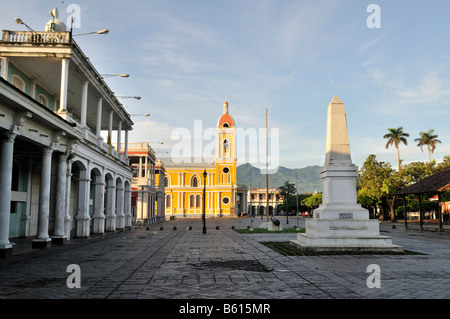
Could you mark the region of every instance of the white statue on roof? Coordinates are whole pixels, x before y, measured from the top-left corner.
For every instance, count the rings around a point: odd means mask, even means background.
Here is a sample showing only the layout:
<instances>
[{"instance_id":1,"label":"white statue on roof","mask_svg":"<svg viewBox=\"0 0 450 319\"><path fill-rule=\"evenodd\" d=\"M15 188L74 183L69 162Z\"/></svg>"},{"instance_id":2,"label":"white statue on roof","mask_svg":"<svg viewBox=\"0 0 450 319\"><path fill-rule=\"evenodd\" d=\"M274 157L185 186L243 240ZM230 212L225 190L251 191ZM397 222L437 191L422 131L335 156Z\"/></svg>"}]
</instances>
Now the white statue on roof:
<instances>
[{"instance_id":1,"label":"white statue on roof","mask_svg":"<svg viewBox=\"0 0 450 319\"><path fill-rule=\"evenodd\" d=\"M58 19L58 14L59 16L58 10L59 9L55 8L51 11L50 12L51 17L52 15L52 19L50 21L49 20L45 26L45 32L61 32L66 31L66 27L64 23Z\"/></svg>"}]
</instances>

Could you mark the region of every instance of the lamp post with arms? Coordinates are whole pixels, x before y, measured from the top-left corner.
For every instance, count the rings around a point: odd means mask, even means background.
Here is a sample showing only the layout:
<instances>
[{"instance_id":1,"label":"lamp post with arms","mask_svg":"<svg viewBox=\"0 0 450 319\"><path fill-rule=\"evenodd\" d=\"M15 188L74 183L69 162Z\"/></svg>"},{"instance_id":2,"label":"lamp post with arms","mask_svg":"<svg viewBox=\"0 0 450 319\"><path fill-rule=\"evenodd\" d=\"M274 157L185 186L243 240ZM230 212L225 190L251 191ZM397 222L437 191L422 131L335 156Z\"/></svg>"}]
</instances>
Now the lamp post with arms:
<instances>
[{"instance_id":1,"label":"lamp post with arms","mask_svg":"<svg viewBox=\"0 0 450 319\"><path fill-rule=\"evenodd\" d=\"M206 234L206 218L205 214L206 202L206 179L207 175L206 168L203 173L204 181L203 198L203 212L202 216L203 222L203 234Z\"/></svg>"}]
</instances>

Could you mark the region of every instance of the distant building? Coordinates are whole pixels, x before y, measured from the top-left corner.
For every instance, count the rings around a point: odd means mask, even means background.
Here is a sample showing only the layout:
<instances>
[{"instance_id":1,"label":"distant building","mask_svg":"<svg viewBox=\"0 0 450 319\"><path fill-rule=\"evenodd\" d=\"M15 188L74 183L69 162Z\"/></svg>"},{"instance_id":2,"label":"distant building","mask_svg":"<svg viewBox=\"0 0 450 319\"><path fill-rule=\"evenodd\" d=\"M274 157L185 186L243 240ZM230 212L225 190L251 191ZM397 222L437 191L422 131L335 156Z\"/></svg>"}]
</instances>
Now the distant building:
<instances>
[{"instance_id":1,"label":"distant building","mask_svg":"<svg viewBox=\"0 0 450 319\"><path fill-rule=\"evenodd\" d=\"M263 215L267 215L267 195L266 188L253 188L248 191L248 198L249 212L254 216ZM268 188L268 196L269 202L268 209L269 215L276 215L278 211L278 205L284 204L283 199L280 192L277 188Z\"/></svg>"},{"instance_id":2,"label":"distant building","mask_svg":"<svg viewBox=\"0 0 450 319\"><path fill-rule=\"evenodd\" d=\"M165 166L161 159L157 158L155 164L155 176L156 198L156 222L158 223L165 220L165 176L166 172L165 170Z\"/></svg>"},{"instance_id":3,"label":"distant building","mask_svg":"<svg viewBox=\"0 0 450 319\"><path fill-rule=\"evenodd\" d=\"M155 163L156 159L154 150L150 147L149 143L130 143L128 149L128 155L130 160L130 164L133 170L132 193L131 201L132 213L135 222L143 224L152 224L156 222L156 198L155 169Z\"/></svg>"},{"instance_id":4,"label":"distant building","mask_svg":"<svg viewBox=\"0 0 450 319\"><path fill-rule=\"evenodd\" d=\"M16 237L33 237L33 247L47 247L52 243L63 243L73 237L87 238L94 233L98 234L131 227L131 191L133 172L128 163L128 133L132 128L133 123L130 116L61 22L56 20L59 31L15 31L3 30L0 45L0 174L0 255L11 255L13 245L9 239ZM110 140L113 131L117 132L118 149L114 149ZM101 138L101 132L107 132L109 137L107 143ZM121 149L122 135L125 135L124 149Z\"/></svg>"}]
</instances>

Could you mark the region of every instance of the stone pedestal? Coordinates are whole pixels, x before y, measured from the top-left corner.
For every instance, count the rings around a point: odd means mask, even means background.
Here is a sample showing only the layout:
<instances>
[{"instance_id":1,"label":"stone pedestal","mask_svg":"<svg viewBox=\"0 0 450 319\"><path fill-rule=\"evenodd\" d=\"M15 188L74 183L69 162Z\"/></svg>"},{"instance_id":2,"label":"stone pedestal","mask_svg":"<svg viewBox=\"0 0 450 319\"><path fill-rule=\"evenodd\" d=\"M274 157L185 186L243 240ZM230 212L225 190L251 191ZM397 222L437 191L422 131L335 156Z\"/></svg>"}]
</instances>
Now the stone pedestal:
<instances>
[{"instance_id":1,"label":"stone pedestal","mask_svg":"<svg viewBox=\"0 0 450 319\"><path fill-rule=\"evenodd\" d=\"M12 256L13 254L13 245L11 244L7 244L9 245L0 245L0 258L7 258Z\"/></svg>"},{"instance_id":2,"label":"stone pedestal","mask_svg":"<svg viewBox=\"0 0 450 319\"><path fill-rule=\"evenodd\" d=\"M403 251L403 247L394 245L389 237L379 235L379 220L370 220L368 211L357 204L356 187L357 167L352 164L348 140L346 119L344 105L336 96L328 106L327 140L325 164L321 171L321 177L323 189L323 203L314 211L312 219L306 219L306 232L302 234L297 234L297 240L291 241L292 244L297 246L304 250L317 251L355 251L378 252L388 251L399 252Z\"/></svg>"},{"instance_id":3,"label":"stone pedestal","mask_svg":"<svg viewBox=\"0 0 450 319\"><path fill-rule=\"evenodd\" d=\"M67 237L65 236L52 236L51 239L51 244L58 245L63 245L67 243Z\"/></svg>"},{"instance_id":4,"label":"stone pedestal","mask_svg":"<svg viewBox=\"0 0 450 319\"><path fill-rule=\"evenodd\" d=\"M47 248L51 247L51 238L47 238L45 239L33 239L32 242L32 248Z\"/></svg>"},{"instance_id":5,"label":"stone pedestal","mask_svg":"<svg viewBox=\"0 0 450 319\"><path fill-rule=\"evenodd\" d=\"M258 228L263 228L268 230L269 231L282 231L283 229L281 222L278 226L276 225L271 221L267 222L264 222L259 225Z\"/></svg>"}]
</instances>

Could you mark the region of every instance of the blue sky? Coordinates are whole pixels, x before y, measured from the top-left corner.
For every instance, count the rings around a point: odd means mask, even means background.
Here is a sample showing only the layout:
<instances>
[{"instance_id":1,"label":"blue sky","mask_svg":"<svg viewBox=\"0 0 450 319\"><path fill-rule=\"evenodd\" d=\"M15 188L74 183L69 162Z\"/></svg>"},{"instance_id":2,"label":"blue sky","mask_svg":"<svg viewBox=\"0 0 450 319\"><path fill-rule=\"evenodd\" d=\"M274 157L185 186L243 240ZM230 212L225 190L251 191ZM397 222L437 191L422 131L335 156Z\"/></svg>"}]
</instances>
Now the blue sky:
<instances>
[{"instance_id":1,"label":"blue sky","mask_svg":"<svg viewBox=\"0 0 450 319\"><path fill-rule=\"evenodd\" d=\"M178 127L194 131L194 121L202 120L203 129L214 127L222 112L222 105L226 97L237 126L243 129L265 127L265 107L268 111L269 128L279 129L279 165L291 168L299 168L311 165L324 165L327 107L335 94L345 103L352 160L359 168L369 154L376 154L378 159L396 165L396 149L386 149L383 137L389 127L402 127L410 134L408 146L401 145L400 154L405 163L428 160L427 152L422 153L414 141L422 130L434 129L441 141L432 157L439 162L446 155L450 155L450 36L450 1L434 1L292 0L209 0L91 1L18 0L0 3L1 29L26 30L12 20L18 16L35 30L43 30L51 9L57 6L63 23L72 12L65 12L70 3L80 7L80 26L73 33L82 33L105 28L111 30L108 35L90 35L77 38L77 42L100 73L130 73L130 79L112 78L106 80L116 95L142 96L141 100L124 100L130 114L151 113L150 117L134 117L135 128L130 134L130 141L163 141L164 145L152 144L160 156L168 156L162 151L170 151L176 141L171 141L171 135ZM370 4L377 4L381 10L379 28L368 28L367 20L371 13L366 10Z\"/></svg>"}]
</instances>

